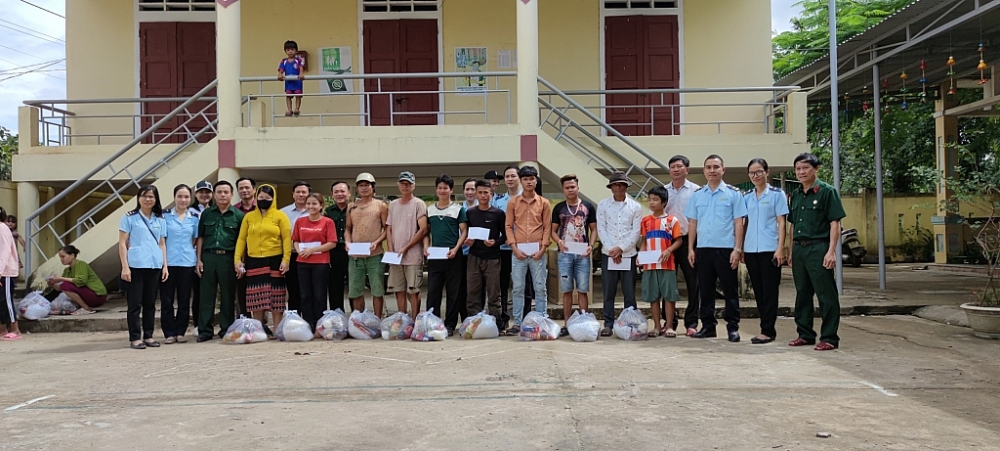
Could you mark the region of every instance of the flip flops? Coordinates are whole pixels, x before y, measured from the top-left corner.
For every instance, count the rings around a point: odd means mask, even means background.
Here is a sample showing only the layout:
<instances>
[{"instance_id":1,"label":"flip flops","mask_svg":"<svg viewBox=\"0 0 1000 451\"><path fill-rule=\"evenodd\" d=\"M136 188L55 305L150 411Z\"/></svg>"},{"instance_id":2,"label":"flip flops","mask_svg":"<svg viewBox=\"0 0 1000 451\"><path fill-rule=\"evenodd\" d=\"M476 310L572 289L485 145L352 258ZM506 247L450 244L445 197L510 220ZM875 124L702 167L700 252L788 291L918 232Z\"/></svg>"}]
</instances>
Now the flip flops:
<instances>
[{"instance_id":1,"label":"flip flops","mask_svg":"<svg viewBox=\"0 0 1000 451\"><path fill-rule=\"evenodd\" d=\"M1 337L0 336L0 340L5 341L14 341L22 339L22 335L13 333L12 332L6 334Z\"/></svg>"}]
</instances>

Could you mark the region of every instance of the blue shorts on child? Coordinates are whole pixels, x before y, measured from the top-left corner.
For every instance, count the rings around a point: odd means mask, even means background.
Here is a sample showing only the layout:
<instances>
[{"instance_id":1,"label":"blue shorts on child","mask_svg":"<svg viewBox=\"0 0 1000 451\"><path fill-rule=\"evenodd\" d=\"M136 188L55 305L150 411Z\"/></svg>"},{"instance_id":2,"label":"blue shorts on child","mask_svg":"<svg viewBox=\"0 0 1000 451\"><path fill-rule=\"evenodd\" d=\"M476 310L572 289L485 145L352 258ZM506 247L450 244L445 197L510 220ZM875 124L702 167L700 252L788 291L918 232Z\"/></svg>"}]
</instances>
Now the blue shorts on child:
<instances>
[{"instance_id":1,"label":"blue shorts on child","mask_svg":"<svg viewBox=\"0 0 1000 451\"><path fill-rule=\"evenodd\" d=\"M642 299L647 302L654 302L662 299L669 302L677 302L679 299L679 295L676 271L672 270L645 270L642 274Z\"/></svg>"}]
</instances>

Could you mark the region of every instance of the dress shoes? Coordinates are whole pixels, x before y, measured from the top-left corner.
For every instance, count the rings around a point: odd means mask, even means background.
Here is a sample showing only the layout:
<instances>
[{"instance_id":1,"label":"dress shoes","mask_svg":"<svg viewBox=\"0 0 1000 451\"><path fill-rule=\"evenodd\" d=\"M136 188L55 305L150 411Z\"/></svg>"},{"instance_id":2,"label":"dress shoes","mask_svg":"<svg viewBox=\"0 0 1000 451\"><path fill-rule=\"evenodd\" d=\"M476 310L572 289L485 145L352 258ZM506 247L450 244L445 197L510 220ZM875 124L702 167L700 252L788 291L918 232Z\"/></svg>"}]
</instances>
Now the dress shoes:
<instances>
[{"instance_id":1,"label":"dress shoes","mask_svg":"<svg viewBox=\"0 0 1000 451\"><path fill-rule=\"evenodd\" d=\"M729 331L728 334L728 341L731 342L735 343L740 342L740 336L737 331Z\"/></svg>"},{"instance_id":2,"label":"dress shoes","mask_svg":"<svg viewBox=\"0 0 1000 451\"><path fill-rule=\"evenodd\" d=\"M692 338L713 338L717 337L717 333L715 329L711 329L703 328L692 336Z\"/></svg>"}]
</instances>

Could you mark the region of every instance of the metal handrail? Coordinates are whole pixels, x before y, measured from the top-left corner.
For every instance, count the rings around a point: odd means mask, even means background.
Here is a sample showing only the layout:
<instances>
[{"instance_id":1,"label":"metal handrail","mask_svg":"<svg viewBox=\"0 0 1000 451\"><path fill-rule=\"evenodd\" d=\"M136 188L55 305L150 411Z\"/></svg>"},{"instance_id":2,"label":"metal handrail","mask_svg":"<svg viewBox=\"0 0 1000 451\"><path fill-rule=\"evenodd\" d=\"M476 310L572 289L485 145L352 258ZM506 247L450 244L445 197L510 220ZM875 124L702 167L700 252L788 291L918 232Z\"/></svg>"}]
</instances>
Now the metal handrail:
<instances>
[{"instance_id":1,"label":"metal handrail","mask_svg":"<svg viewBox=\"0 0 1000 451\"><path fill-rule=\"evenodd\" d=\"M106 168L111 168L114 175L107 182L115 192L115 197L120 198L119 192L111 182L114 176L124 171L133 180L129 183L135 183L136 179L129 173L127 167L139 160L140 156L120 170L115 171L112 166L113 162L132 149L154 133L158 129L184 111L217 86L217 80L214 80L185 101L119 150L112 155L26 217L26 238L29 250L32 244L44 256L37 242L34 242L35 235L44 228L40 226L36 232L31 230L35 220L40 217L42 213L55 205L98 173ZM185 123L180 125L145 152L143 156L182 129L189 135L188 139L172 152L171 156L176 155L181 150L197 140L208 128L212 128L217 121L209 121L209 124L196 134L192 134L187 128L187 122L196 117L192 115ZM31 251L26 251L25 266L26 273L30 274L32 270ZM143 178L166 162L167 158L163 158L142 174ZM54 218L43 227L51 228ZM204 108L209 108L217 102L216 100Z\"/></svg>"},{"instance_id":2,"label":"metal handrail","mask_svg":"<svg viewBox=\"0 0 1000 451\"><path fill-rule=\"evenodd\" d=\"M498 77L517 76L517 71L493 71L489 72L450 72L390 73L368 74L335 74L305 75L294 78L289 77L285 80L322 80L345 79L380 79L389 78L393 79L408 78L447 78L482 77ZM279 81L276 76L249 76L245 77L240 77L240 82L260 82Z\"/></svg>"},{"instance_id":3,"label":"metal handrail","mask_svg":"<svg viewBox=\"0 0 1000 451\"><path fill-rule=\"evenodd\" d=\"M23 101L24 105L41 108L45 105L49 105L58 104L62 105L83 104L103 104L126 103L146 103L169 102L181 102L192 99L189 97L156 97L154 98L119 98L97 99L71 99L49 100L27 100ZM213 101L218 99L215 97L202 97L197 100L206 101Z\"/></svg>"},{"instance_id":4,"label":"metal handrail","mask_svg":"<svg viewBox=\"0 0 1000 451\"><path fill-rule=\"evenodd\" d=\"M563 94L571 96L578 95L632 94L637 94L692 93L728 93L751 92L794 92L801 89L797 86L774 86L772 87L742 87L720 88L674 88L652 89L592 90L574 90L562 91ZM552 95L557 93L541 91L538 95Z\"/></svg>"},{"instance_id":5,"label":"metal handrail","mask_svg":"<svg viewBox=\"0 0 1000 451\"><path fill-rule=\"evenodd\" d=\"M666 172L669 172L669 167L657 158L644 150L611 126L599 117L595 115L542 77L538 76L538 81L551 90L553 94L561 98L568 104L583 114L589 119L604 128L606 132L616 137L628 146L644 157L650 162L655 164ZM622 161L628 161L626 158Z\"/></svg>"}]
</instances>

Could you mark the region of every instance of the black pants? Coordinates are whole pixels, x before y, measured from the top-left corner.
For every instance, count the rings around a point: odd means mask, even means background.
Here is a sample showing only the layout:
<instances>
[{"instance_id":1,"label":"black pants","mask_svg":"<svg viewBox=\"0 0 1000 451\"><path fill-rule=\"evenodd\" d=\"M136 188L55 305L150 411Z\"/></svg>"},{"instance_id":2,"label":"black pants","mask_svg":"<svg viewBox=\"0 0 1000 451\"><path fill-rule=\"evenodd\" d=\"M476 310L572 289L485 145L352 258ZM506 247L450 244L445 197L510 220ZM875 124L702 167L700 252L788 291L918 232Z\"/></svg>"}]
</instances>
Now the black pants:
<instances>
[{"instance_id":1,"label":"black pants","mask_svg":"<svg viewBox=\"0 0 1000 451\"><path fill-rule=\"evenodd\" d=\"M285 275L285 279L287 294L287 310L301 310L301 291L299 285L298 268L297 261L298 253L292 251L290 259L289 270Z\"/></svg>"},{"instance_id":2,"label":"black pants","mask_svg":"<svg viewBox=\"0 0 1000 451\"><path fill-rule=\"evenodd\" d=\"M193 289L193 294L191 303L190 316L191 322L195 328L198 324L201 294L200 285L200 278L196 273L192 281Z\"/></svg>"},{"instance_id":3,"label":"black pants","mask_svg":"<svg viewBox=\"0 0 1000 451\"><path fill-rule=\"evenodd\" d=\"M297 284L300 290L300 312L303 319L314 329L318 321L322 316L327 304L327 292L329 284L329 279L330 268L328 264L322 263L317 264L296 262L298 280Z\"/></svg>"},{"instance_id":4,"label":"black pants","mask_svg":"<svg viewBox=\"0 0 1000 451\"><path fill-rule=\"evenodd\" d=\"M724 319L727 323L727 330L731 332L738 331L740 318L738 290L738 279L737 270L732 268L729 262L733 249L729 248L697 248L696 253L696 267L701 298L701 315L702 327L713 331L718 323L715 316L715 292L716 280L720 283L725 299Z\"/></svg>"},{"instance_id":5,"label":"black pants","mask_svg":"<svg viewBox=\"0 0 1000 451\"><path fill-rule=\"evenodd\" d=\"M461 269L462 260L460 255L452 259L442 260L428 260L428 296L426 304L428 312L432 307L435 312L441 312L442 294L446 293L447 298L445 311L443 316L445 327L449 330L454 330L458 324L460 309L458 304L459 292L461 285L461 278L465 274Z\"/></svg>"},{"instance_id":6,"label":"black pants","mask_svg":"<svg viewBox=\"0 0 1000 451\"><path fill-rule=\"evenodd\" d=\"M338 243L338 246L330 252L331 263L328 288L329 310L344 309L345 293L348 283L348 269L349 257L345 247Z\"/></svg>"},{"instance_id":7,"label":"black pants","mask_svg":"<svg viewBox=\"0 0 1000 451\"><path fill-rule=\"evenodd\" d=\"M746 253L744 258L755 296L760 318L761 334L772 338L776 337L775 324L777 315L779 288L781 277L781 268L775 265L774 252L762 252L760 253Z\"/></svg>"},{"instance_id":8,"label":"black pants","mask_svg":"<svg viewBox=\"0 0 1000 451\"><path fill-rule=\"evenodd\" d=\"M468 311L468 297L467 293L468 287L467 269L468 261L468 256L463 254L461 251L457 253L456 259L460 259L459 271L461 272L459 277L460 281L457 304L458 306L458 313L462 321L469 316Z\"/></svg>"},{"instance_id":9,"label":"black pants","mask_svg":"<svg viewBox=\"0 0 1000 451\"><path fill-rule=\"evenodd\" d=\"M136 268L130 268L132 277L127 289L127 321L130 341L152 338L155 325L155 304L157 293L159 289L162 269Z\"/></svg>"},{"instance_id":10,"label":"black pants","mask_svg":"<svg viewBox=\"0 0 1000 451\"><path fill-rule=\"evenodd\" d=\"M236 294L237 308L236 315L239 316L251 317L250 313L247 309L247 301L246 296L247 286L245 272L244 276L236 279ZM213 309L214 311L214 304Z\"/></svg>"},{"instance_id":11,"label":"black pants","mask_svg":"<svg viewBox=\"0 0 1000 451\"><path fill-rule=\"evenodd\" d=\"M614 311L615 300L617 296L618 284L621 282L625 308L632 307L637 307L635 291L636 285L635 277L636 269L635 257L627 258L631 261L630 270L626 271L612 271L608 270L609 256L602 254L601 259L602 265L603 305L603 311L604 323L606 327L611 327L615 320Z\"/></svg>"},{"instance_id":12,"label":"black pants","mask_svg":"<svg viewBox=\"0 0 1000 451\"><path fill-rule=\"evenodd\" d=\"M501 264L499 280L500 285L501 307L501 314L498 326L502 327L508 323L511 317L509 306L510 285L512 272L512 262L513 254L512 250L500 250L501 256L500 260ZM527 299L527 291L526 296Z\"/></svg>"},{"instance_id":13,"label":"black pants","mask_svg":"<svg viewBox=\"0 0 1000 451\"><path fill-rule=\"evenodd\" d=\"M694 268L690 264L688 258L688 243L687 236L683 236L681 247L674 252L674 258L677 265L684 278L687 290L688 301L685 310L684 321L685 329L690 328L697 328L700 312L700 299L698 289L698 278L697 273ZM676 326L677 318L675 318L675 328Z\"/></svg>"},{"instance_id":14,"label":"black pants","mask_svg":"<svg viewBox=\"0 0 1000 451\"><path fill-rule=\"evenodd\" d=\"M166 282L160 282L161 322L161 329L165 338L185 335L189 322L190 301L194 286L196 276L194 267L168 266L169 276ZM176 311L173 305L176 299Z\"/></svg>"},{"instance_id":15,"label":"black pants","mask_svg":"<svg viewBox=\"0 0 1000 451\"><path fill-rule=\"evenodd\" d=\"M0 283L2 283L0 290L4 299L0 299L0 323L6 326L10 326L17 322L17 308L14 302L14 288L16 277L0 277Z\"/></svg>"}]
</instances>

